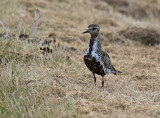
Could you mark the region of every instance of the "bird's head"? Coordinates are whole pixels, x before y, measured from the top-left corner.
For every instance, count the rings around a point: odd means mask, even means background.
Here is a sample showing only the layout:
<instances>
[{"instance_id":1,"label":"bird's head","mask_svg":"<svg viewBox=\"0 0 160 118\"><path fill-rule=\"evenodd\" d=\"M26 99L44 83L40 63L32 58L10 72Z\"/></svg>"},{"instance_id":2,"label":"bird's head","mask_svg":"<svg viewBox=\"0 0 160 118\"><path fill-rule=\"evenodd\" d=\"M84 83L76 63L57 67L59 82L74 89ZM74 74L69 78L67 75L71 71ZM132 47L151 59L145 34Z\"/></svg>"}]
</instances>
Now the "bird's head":
<instances>
[{"instance_id":1,"label":"bird's head","mask_svg":"<svg viewBox=\"0 0 160 118\"><path fill-rule=\"evenodd\" d=\"M89 25L87 30L84 32L82 33L84 34L86 33L90 33L92 37L93 36L98 36L100 29L100 27L99 26L95 24L90 24L92 25Z\"/></svg>"}]
</instances>

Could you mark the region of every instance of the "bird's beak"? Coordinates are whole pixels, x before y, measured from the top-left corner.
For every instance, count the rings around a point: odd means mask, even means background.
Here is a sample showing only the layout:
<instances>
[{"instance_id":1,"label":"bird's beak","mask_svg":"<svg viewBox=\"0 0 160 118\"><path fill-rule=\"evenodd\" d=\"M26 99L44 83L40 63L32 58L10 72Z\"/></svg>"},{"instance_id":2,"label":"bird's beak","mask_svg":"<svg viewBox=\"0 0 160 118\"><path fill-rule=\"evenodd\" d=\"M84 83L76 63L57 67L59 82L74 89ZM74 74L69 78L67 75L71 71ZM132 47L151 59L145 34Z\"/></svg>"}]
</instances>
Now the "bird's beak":
<instances>
[{"instance_id":1,"label":"bird's beak","mask_svg":"<svg viewBox=\"0 0 160 118\"><path fill-rule=\"evenodd\" d=\"M90 30L88 28L86 31L81 34L90 33Z\"/></svg>"}]
</instances>

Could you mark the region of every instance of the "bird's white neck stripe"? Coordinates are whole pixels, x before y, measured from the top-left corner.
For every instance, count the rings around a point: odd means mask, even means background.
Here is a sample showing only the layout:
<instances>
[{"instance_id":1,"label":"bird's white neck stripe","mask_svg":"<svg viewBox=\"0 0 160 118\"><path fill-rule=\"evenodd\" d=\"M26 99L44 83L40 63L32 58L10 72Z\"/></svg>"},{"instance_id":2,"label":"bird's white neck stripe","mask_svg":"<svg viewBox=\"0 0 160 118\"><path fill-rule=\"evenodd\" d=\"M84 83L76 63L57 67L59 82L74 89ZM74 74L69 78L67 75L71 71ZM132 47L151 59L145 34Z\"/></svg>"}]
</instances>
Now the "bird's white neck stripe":
<instances>
[{"instance_id":1,"label":"bird's white neck stripe","mask_svg":"<svg viewBox=\"0 0 160 118\"><path fill-rule=\"evenodd\" d=\"M92 51L97 51L98 47L98 42L96 41L94 41L93 47Z\"/></svg>"}]
</instances>

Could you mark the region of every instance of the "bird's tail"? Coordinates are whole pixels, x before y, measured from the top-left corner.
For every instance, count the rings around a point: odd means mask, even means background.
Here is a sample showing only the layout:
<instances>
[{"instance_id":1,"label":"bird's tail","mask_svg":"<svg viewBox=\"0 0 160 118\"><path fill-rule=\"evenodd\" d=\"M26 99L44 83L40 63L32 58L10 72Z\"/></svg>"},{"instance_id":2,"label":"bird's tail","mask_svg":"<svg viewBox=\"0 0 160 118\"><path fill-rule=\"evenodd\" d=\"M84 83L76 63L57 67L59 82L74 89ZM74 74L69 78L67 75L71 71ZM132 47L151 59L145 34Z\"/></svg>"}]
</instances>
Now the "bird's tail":
<instances>
[{"instance_id":1,"label":"bird's tail","mask_svg":"<svg viewBox=\"0 0 160 118\"><path fill-rule=\"evenodd\" d=\"M117 71L113 71L111 72L115 75L122 73L121 71L115 70Z\"/></svg>"},{"instance_id":2,"label":"bird's tail","mask_svg":"<svg viewBox=\"0 0 160 118\"><path fill-rule=\"evenodd\" d=\"M115 75L122 73L123 72L116 70L112 65L113 71L111 72Z\"/></svg>"}]
</instances>

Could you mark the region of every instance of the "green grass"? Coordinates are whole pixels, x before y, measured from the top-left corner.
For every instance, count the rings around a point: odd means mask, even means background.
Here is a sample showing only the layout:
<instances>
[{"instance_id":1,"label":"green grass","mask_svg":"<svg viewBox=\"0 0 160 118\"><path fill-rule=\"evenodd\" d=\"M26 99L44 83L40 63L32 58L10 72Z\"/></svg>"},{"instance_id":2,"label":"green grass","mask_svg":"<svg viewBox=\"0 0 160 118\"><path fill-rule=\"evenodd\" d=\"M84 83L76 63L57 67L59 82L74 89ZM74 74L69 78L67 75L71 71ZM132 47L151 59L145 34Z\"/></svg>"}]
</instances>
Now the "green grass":
<instances>
[{"instance_id":1,"label":"green grass","mask_svg":"<svg viewBox=\"0 0 160 118\"><path fill-rule=\"evenodd\" d=\"M159 97L160 93L159 68L160 53L159 49L159 45L149 46L128 39L133 38L132 32L136 38L140 38L139 34L142 29L154 29L155 33L159 33L159 18L151 12L149 14L145 19L134 17L134 14L123 14L129 12L131 13L135 6L118 6L116 7L114 3L108 3L103 1L81 0L77 1L61 0L48 1L44 0L26 1L15 0L14 2L10 2L10 0L2 0L0 10L1 11L0 18L7 28L10 35L14 34L15 36L6 39L0 38L0 66L0 118L70 118L74 117L81 118L118 118L116 117L123 118L159 118L160 101ZM89 42L89 35L82 35L82 32L87 29L88 24L97 23L101 26L101 41L103 49L109 54L115 68L123 72L121 74L116 76L112 75L105 76L105 87L101 89L101 77L97 75L97 86L95 86L92 74L86 67L83 61L83 54ZM31 26L33 19L33 11L37 9L41 17L35 41L28 43L28 39L24 40L18 40L18 33L20 22L22 23L21 27L22 27L21 33L27 34L31 36ZM56 43L51 43L53 52L46 56L42 55L39 49L39 45L40 37L44 37L48 40L47 36L52 33L56 33ZM120 0L120 4L125 2L129 3L140 4L141 8L138 9L145 9L145 5L148 4L153 11L157 12L159 3L146 1ZM126 37L121 31L125 31L128 33ZM139 28L139 30L135 30L134 26ZM146 35L144 30L142 35ZM123 8L124 13L120 10ZM132 30L127 31L131 27ZM4 30L0 29L0 33ZM59 42L60 46L57 45Z\"/></svg>"}]
</instances>

